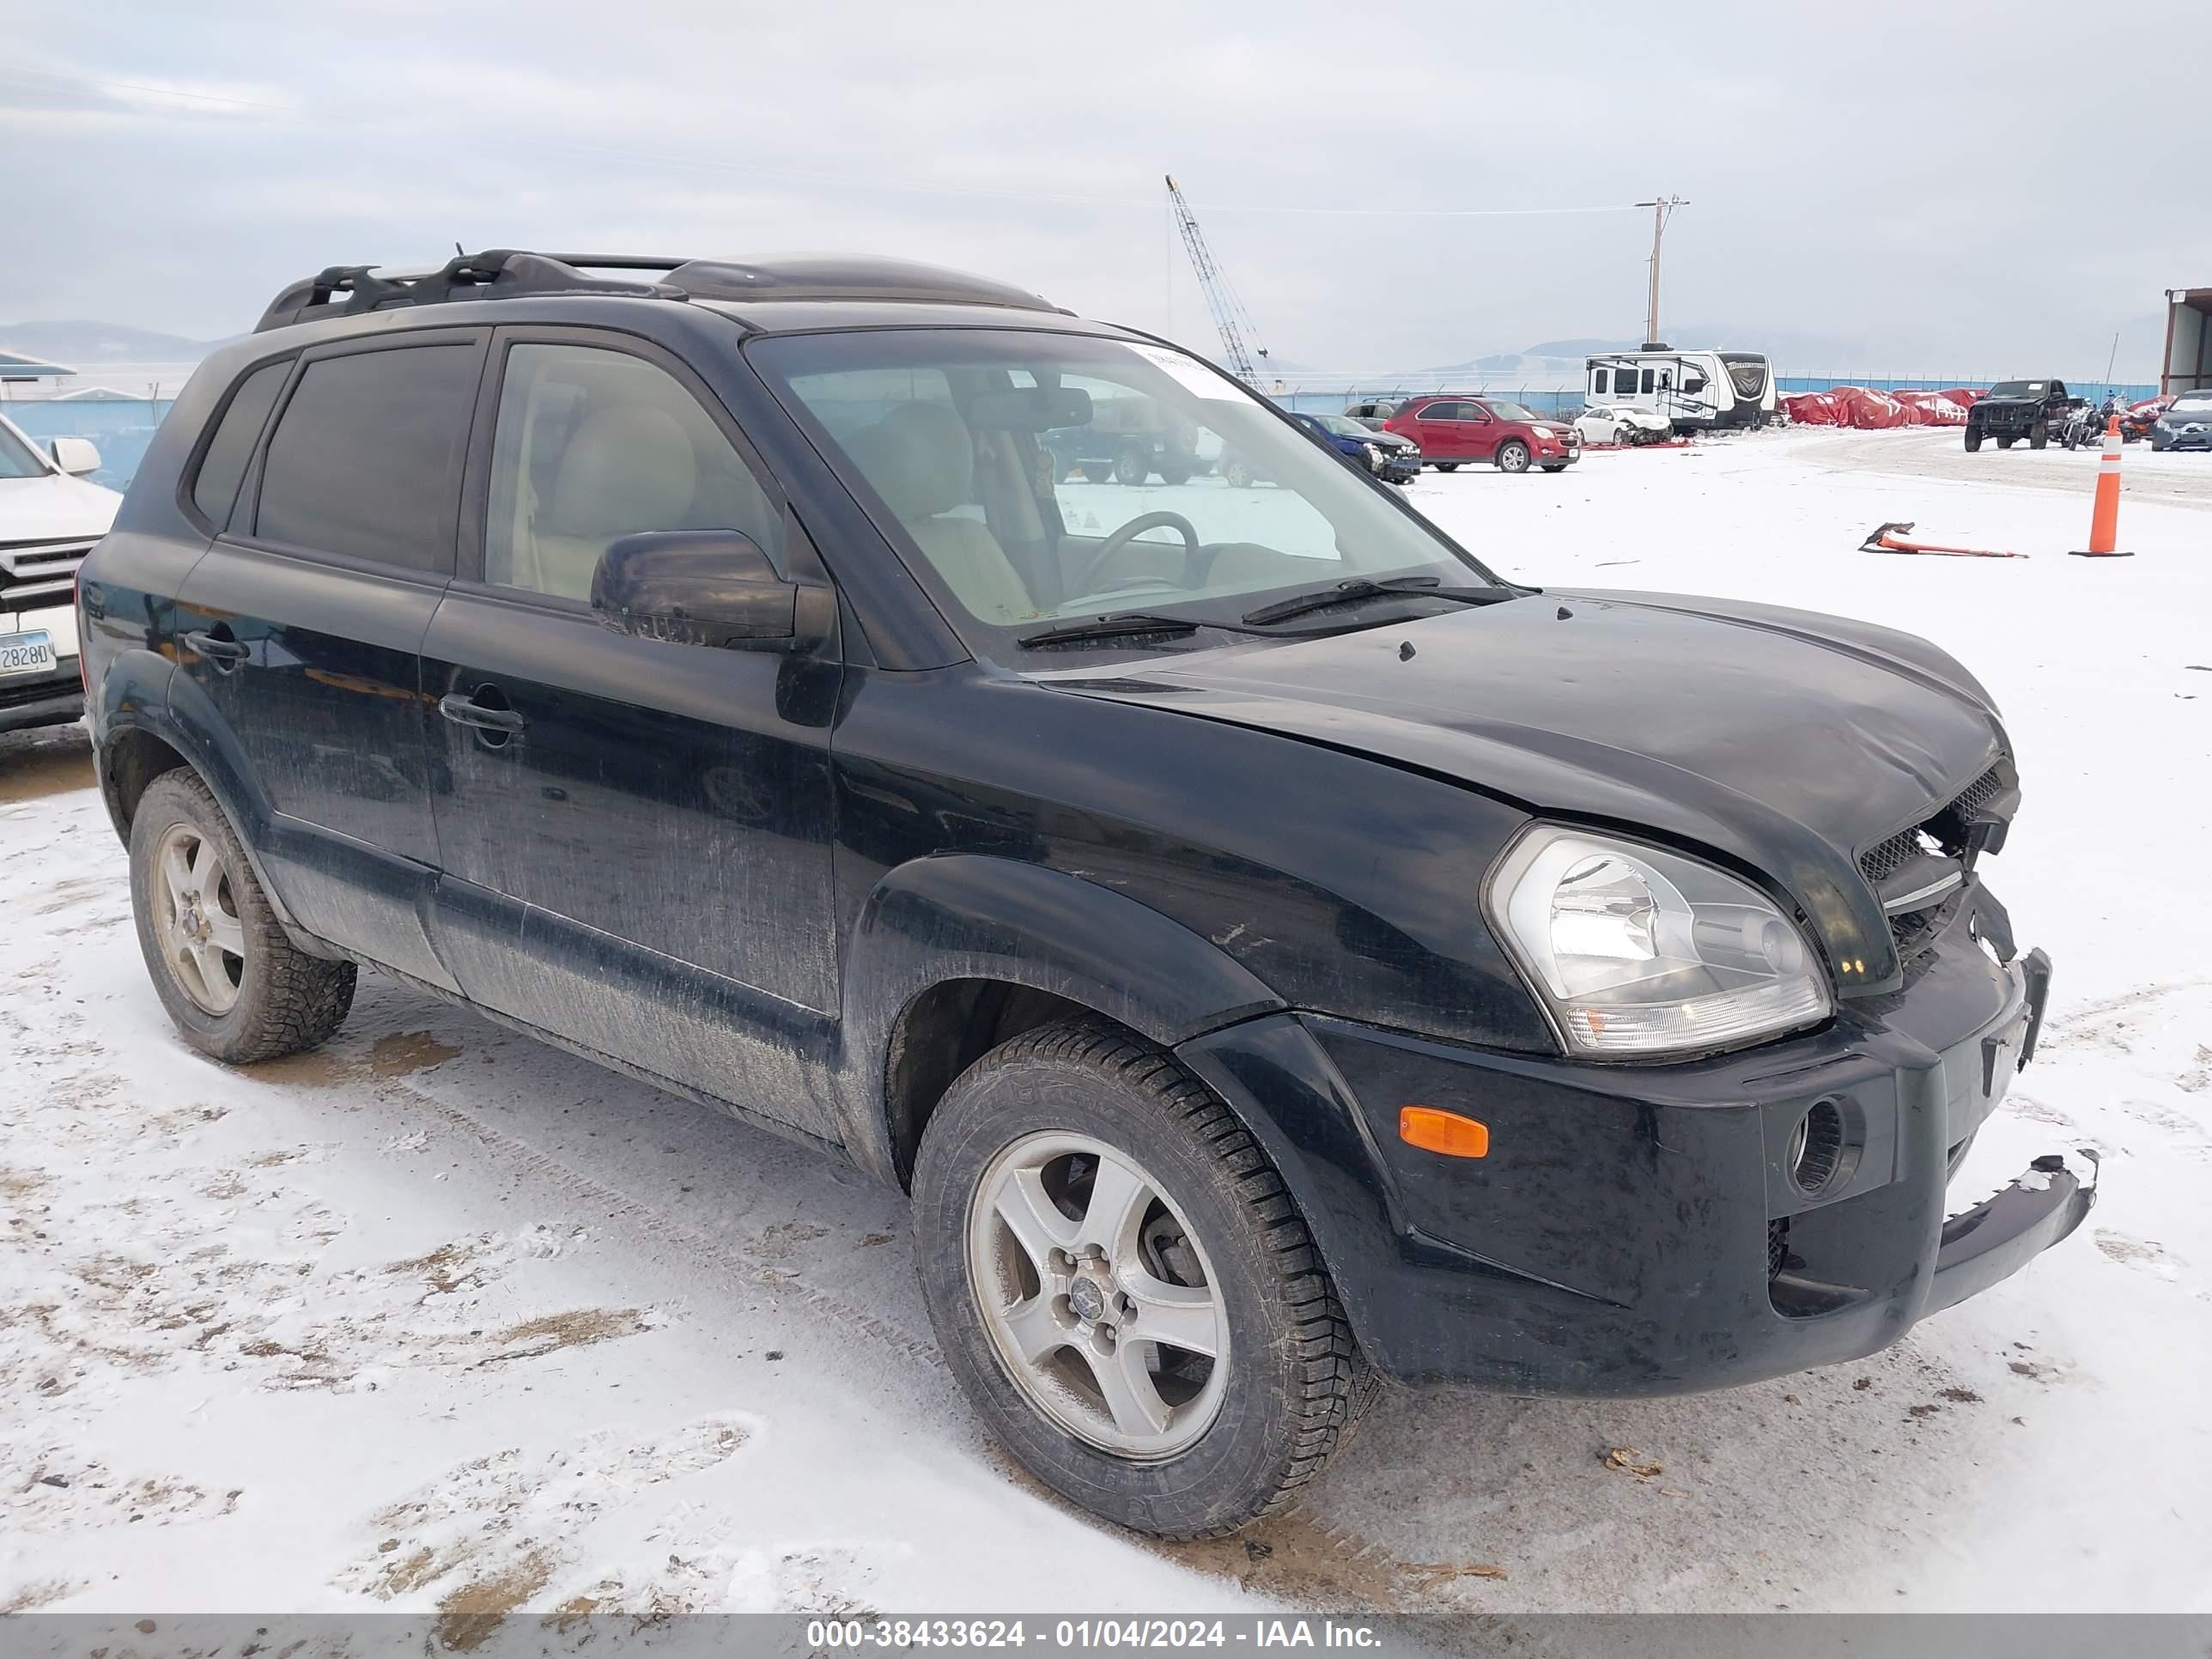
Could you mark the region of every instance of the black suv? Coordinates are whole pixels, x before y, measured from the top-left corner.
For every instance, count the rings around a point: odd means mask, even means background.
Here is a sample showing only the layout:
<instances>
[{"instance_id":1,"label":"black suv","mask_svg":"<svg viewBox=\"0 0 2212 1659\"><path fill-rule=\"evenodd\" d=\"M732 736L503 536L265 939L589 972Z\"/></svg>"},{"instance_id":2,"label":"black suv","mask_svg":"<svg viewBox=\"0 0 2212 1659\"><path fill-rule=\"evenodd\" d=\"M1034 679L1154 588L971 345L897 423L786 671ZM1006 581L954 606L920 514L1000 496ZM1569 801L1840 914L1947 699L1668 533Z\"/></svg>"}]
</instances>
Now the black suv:
<instances>
[{"instance_id":1,"label":"black suv","mask_svg":"<svg viewBox=\"0 0 2212 1659\"><path fill-rule=\"evenodd\" d=\"M1947 1178L2036 1041L2049 974L1980 882L2020 800L2009 742L1985 691L1923 641L1856 623L1723 600L1534 589L1502 578L1237 383L1183 351L984 280L888 261L684 262L489 252L411 277L338 267L295 288L192 377L82 579L98 777L130 860L140 939L159 994L189 1043L239 1064L314 1045L344 1019L360 964L840 1156L912 1193L921 1284L948 1361L996 1431L1060 1492L1133 1528L1196 1536L1249 1522L1318 1470L1387 1377L1600 1396L1705 1389L1858 1357L2010 1273L2079 1224L2093 1194L2056 1157L1948 1219ZM1277 487L1063 483L1051 439L1125 397L1265 467Z\"/></svg>"},{"instance_id":2,"label":"black suv","mask_svg":"<svg viewBox=\"0 0 2212 1659\"><path fill-rule=\"evenodd\" d=\"M2052 379L1999 382L1970 407L1964 437L1965 449L1978 452L1985 438L1994 440L2000 449L2005 449L2023 438L2033 450L2045 447L2052 436L2062 435L2066 423L2081 400L2071 397L2063 382Z\"/></svg>"}]
</instances>

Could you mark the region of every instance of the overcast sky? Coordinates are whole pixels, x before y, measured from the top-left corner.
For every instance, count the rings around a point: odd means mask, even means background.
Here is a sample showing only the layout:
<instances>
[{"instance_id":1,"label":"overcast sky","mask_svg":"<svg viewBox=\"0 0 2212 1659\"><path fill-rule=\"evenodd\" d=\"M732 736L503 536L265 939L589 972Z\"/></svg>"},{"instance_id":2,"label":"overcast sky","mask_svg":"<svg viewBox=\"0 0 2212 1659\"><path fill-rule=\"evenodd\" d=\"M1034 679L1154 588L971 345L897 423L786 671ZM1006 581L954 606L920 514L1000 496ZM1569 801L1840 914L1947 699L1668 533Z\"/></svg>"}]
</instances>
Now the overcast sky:
<instances>
[{"instance_id":1,"label":"overcast sky","mask_svg":"<svg viewBox=\"0 0 2212 1659\"><path fill-rule=\"evenodd\" d=\"M1561 337L1640 336L1651 216L1618 209L1665 191L1686 197L1667 239L1662 335L1677 344L1766 346L1784 372L2100 377L2117 330L2121 379L2154 375L2168 286L2212 285L2212 198L2202 145L2212 6L2086 4L1461 4L1421 0L1354 6L1235 0L1183 7L570 0L342 0L337 4L0 0L1 321L96 317L199 337L242 331L283 283L334 262L426 262L461 244L702 254L841 247L921 258L1013 279L1076 309L1214 345L1205 309L1165 216L1161 174L1175 173L1269 348L1283 361L1346 372L1437 364Z\"/></svg>"}]
</instances>

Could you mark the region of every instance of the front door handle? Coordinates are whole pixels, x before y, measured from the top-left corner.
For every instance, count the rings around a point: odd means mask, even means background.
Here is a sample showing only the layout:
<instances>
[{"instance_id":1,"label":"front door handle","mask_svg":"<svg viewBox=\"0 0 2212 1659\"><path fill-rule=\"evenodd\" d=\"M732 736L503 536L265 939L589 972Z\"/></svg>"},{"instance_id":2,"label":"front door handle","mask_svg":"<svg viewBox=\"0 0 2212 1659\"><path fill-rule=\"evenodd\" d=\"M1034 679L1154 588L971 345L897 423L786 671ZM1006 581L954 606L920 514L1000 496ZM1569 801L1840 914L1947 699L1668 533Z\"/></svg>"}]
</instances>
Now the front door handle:
<instances>
[{"instance_id":1,"label":"front door handle","mask_svg":"<svg viewBox=\"0 0 2212 1659\"><path fill-rule=\"evenodd\" d=\"M245 644L203 631L192 631L184 635L184 642L197 654L210 661L220 670L226 670L245 662L251 656L251 648Z\"/></svg>"},{"instance_id":2,"label":"front door handle","mask_svg":"<svg viewBox=\"0 0 2212 1659\"><path fill-rule=\"evenodd\" d=\"M511 709L489 708L477 702L462 693L452 693L441 698L438 706L441 714L448 720L459 725L507 734L520 733L526 722L520 714Z\"/></svg>"}]
</instances>

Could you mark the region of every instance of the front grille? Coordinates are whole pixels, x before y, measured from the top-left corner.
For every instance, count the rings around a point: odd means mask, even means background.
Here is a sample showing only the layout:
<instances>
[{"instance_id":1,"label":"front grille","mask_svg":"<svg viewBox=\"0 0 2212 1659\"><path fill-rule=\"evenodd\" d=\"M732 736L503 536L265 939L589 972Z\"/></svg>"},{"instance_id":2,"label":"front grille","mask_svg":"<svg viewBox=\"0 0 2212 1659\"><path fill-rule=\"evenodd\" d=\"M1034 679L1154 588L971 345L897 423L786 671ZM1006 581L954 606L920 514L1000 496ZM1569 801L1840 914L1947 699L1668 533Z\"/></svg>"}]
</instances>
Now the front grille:
<instances>
[{"instance_id":1,"label":"front grille","mask_svg":"<svg viewBox=\"0 0 2212 1659\"><path fill-rule=\"evenodd\" d=\"M1869 886L1878 887L1916 859L1931 851L1960 860L1971 872L1972 851L1967 831L1973 817L2005 787L1997 768L1991 768L1917 825L1902 830L1862 853L1858 865ZM1889 923L1899 963L1909 962L1931 946L1948 917L1957 895L1954 893L1918 911L1891 915Z\"/></svg>"},{"instance_id":2,"label":"front grille","mask_svg":"<svg viewBox=\"0 0 2212 1659\"><path fill-rule=\"evenodd\" d=\"M74 539L70 541L0 544L0 611L10 611L52 608L71 601L76 573L95 539Z\"/></svg>"}]
</instances>

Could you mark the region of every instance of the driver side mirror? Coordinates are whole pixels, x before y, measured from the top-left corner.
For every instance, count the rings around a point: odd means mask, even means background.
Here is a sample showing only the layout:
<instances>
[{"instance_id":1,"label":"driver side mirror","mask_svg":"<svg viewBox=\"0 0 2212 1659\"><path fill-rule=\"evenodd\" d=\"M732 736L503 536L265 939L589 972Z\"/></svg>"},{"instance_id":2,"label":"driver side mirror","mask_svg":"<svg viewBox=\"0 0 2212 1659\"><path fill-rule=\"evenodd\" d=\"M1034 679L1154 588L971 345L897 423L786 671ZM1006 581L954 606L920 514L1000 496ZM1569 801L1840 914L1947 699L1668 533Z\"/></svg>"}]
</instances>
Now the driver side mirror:
<instances>
[{"instance_id":1,"label":"driver side mirror","mask_svg":"<svg viewBox=\"0 0 2212 1659\"><path fill-rule=\"evenodd\" d=\"M98 471L101 464L100 453L94 442L81 437L57 437L52 441L52 454L56 465L64 473L72 477L85 477Z\"/></svg>"},{"instance_id":2,"label":"driver side mirror","mask_svg":"<svg viewBox=\"0 0 2212 1659\"><path fill-rule=\"evenodd\" d=\"M591 609L604 625L632 636L723 648L797 650L826 638L834 606L829 589L781 577L757 542L734 529L644 532L623 537L608 546L595 568L590 598Z\"/></svg>"}]
</instances>

